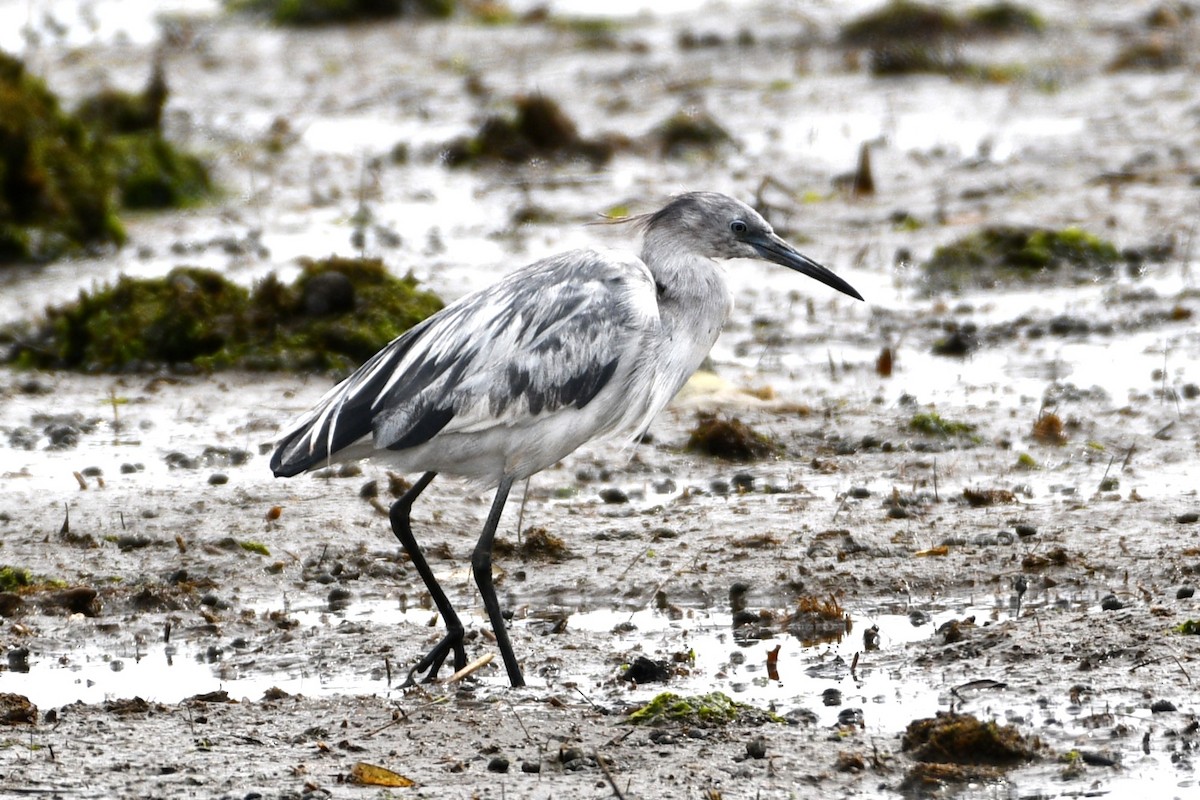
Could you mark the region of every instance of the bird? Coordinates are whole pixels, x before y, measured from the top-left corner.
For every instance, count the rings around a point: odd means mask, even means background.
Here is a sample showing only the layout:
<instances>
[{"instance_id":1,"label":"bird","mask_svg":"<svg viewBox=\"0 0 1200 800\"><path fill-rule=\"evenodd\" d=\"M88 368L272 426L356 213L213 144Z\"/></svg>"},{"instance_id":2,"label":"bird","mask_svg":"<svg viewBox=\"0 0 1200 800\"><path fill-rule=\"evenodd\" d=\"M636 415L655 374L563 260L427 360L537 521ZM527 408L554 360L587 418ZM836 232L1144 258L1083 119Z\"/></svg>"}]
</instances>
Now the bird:
<instances>
[{"instance_id":1,"label":"bird","mask_svg":"<svg viewBox=\"0 0 1200 800\"><path fill-rule=\"evenodd\" d=\"M656 211L621 219L638 227L643 238L639 255L612 249L578 249L541 259L449 304L393 340L332 389L279 436L269 464L276 477L290 477L334 462L370 458L400 472L422 474L389 508L390 525L427 588L443 620L447 632L408 672L404 685L433 680L451 653L456 671L467 665L463 625L426 561L410 525L412 505L438 474L457 476L479 490L496 489L471 561L472 571L511 686L525 685L492 581L492 546L503 509L513 485L552 465L592 439L619 436L635 443L707 356L732 311L733 299L724 274L734 259L757 259L784 266L856 299L864 299L848 282L788 244L751 206L725 194L699 191L677 194Z\"/></svg>"}]
</instances>

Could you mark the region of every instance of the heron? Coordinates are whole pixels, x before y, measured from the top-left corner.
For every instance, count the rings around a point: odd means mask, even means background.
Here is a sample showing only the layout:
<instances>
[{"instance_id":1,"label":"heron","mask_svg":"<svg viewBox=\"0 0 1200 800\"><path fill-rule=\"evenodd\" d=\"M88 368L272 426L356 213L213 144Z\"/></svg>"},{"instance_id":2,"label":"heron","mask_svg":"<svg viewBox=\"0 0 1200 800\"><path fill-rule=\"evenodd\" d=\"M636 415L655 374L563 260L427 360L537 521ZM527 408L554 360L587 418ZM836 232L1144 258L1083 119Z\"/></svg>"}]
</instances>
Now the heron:
<instances>
[{"instance_id":1,"label":"heron","mask_svg":"<svg viewBox=\"0 0 1200 800\"><path fill-rule=\"evenodd\" d=\"M590 440L620 434L635 442L708 355L732 310L733 299L724 274L730 259L759 259L787 267L861 301L863 296L834 272L796 251L753 207L714 191L678 194L656 212L625 218L643 234L640 256L611 249L579 249L541 259L455 301L397 337L326 394L279 437L269 466L277 477L289 477L333 462L370 458L419 477L390 507L390 525L425 585L444 622L446 634L409 670L404 685L434 680L451 653L456 671L465 667L464 626L430 568L413 533L410 516L414 502L439 473L464 478L478 490L496 490L471 560L472 571L511 686L525 685L493 584L491 548L512 485L554 464Z\"/></svg>"}]
</instances>

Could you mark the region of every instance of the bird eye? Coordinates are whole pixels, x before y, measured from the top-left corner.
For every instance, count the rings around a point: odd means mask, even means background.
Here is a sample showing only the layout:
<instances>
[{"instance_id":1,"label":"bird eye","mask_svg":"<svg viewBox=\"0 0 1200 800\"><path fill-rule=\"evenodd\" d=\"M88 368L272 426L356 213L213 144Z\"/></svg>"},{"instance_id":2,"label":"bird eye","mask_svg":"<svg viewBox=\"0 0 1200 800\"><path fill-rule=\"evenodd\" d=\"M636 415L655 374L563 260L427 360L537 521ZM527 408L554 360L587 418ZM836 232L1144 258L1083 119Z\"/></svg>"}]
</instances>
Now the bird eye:
<instances>
[{"instance_id":1,"label":"bird eye","mask_svg":"<svg viewBox=\"0 0 1200 800\"><path fill-rule=\"evenodd\" d=\"M748 231L748 226L744 221L736 219L730 223L730 230L734 233L739 235L744 234Z\"/></svg>"}]
</instances>

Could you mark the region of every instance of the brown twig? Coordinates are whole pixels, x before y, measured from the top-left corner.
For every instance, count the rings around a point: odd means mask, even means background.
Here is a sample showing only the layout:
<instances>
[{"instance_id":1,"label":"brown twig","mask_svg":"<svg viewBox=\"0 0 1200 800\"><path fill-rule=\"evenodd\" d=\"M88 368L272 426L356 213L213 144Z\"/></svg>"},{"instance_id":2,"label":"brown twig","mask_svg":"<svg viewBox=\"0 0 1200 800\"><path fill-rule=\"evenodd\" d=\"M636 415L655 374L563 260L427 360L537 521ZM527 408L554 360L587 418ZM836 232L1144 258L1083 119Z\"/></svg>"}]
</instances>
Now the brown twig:
<instances>
[{"instance_id":1,"label":"brown twig","mask_svg":"<svg viewBox=\"0 0 1200 800\"><path fill-rule=\"evenodd\" d=\"M491 653L487 653L471 662L447 678L445 683L449 684L458 682L477 671L491 662L495 656Z\"/></svg>"}]
</instances>

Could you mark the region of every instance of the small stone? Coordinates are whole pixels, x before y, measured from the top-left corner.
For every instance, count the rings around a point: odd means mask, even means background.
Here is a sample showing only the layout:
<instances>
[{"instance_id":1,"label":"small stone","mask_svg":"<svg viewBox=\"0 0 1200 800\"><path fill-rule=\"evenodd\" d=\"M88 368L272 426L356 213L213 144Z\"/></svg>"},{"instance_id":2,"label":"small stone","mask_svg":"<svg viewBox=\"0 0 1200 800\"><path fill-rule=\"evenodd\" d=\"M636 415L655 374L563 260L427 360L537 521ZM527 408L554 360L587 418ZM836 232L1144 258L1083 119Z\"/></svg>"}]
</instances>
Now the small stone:
<instances>
[{"instance_id":1,"label":"small stone","mask_svg":"<svg viewBox=\"0 0 1200 800\"><path fill-rule=\"evenodd\" d=\"M1193 597L1195 593L1195 588L1191 586L1182 586L1176 591L1176 599L1188 599Z\"/></svg>"},{"instance_id":2,"label":"small stone","mask_svg":"<svg viewBox=\"0 0 1200 800\"><path fill-rule=\"evenodd\" d=\"M536 774L541 772L541 763L537 761L527 761L529 760L521 762L521 771L525 773Z\"/></svg>"},{"instance_id":3,"label":"small stone","mask_svg":"<svg viewBox=\"0 0 1200 800\"><path fill-rule=\"evenodd\" d=\"M330 609L334 611L342 610L348 607L353 593L348 589L339 586L331 589L327 597L327 601Z\"/></svg>"},{"instance_id":4,"label":"small stone","mask_svg":"<svg viewBox=\"0 0 1200 800\"><path fill-rule=\"evenodd\" d=\"M766 757L767 751L767 745L764 736L758 736L747 743L746 747L747 755L756 759L762 759Z\"/></svg>"},{"instance_id":5,"label":"small stone","mask_svg":"<svg viewBox=\"0 0 1200 800\"><path fill-rule=\"evenodd\" d=\"M229 479L226 474L217 472L210 475L207 482L211 485L223 485L228 483Z\"/></svg>"},{"instance_id":6,"label":"small stone","mask_svg":"<svg viewBox=\"0 0 1200 800\"><path fill-rule=\"evenodd\" d=\"M1018 524L1013 528L1018 536L1024 538L1031 536L1036 535L1037 531L1037 527L1027 524Z\"/></svg>"},{"instance_id":7,"label":"small stone","mask_svg":"<svg viewBox=\"0 0 1200 800\"><path fill-rule=\"evenodd\" d=\"M658 481L653 484L653 489L656 494L667 494L674 493L677 489L677 484L672 478L666 478L665 479Z\"/></svg>"},{"instance_id":8,"label":"small stone","mask_svg":"<svg viewBox=\"0 0 1200 800\"><path fill-rule=\"evenodd\" d=\"M1173 702L1163 699L1154 702L1150 707L1151 713L1164 713L1175 712L1177 708Z\"/></svg>"},{"instance_id":9,"label":"small stone","mask_svg":"<svg viewBox=\"0 0 1200 800\"><path fill-rule=\"evenodd\" d=\"M828 707L838 706L842 704L842 691L832 687L825 689L822 693L822 704Z\"/></svg>"},{"instance_id":10,"label":"small stone","mask_svg":"<svg viewBox=\"0 0 1200 800\"><path fill-rule=\"evenodd\" d=\"M606 503L611 504L620 504L627 503L629 499L628 495L620 489L614 486L601 490L599 497Z\"/></svg>"},{"instance_id":11,"label":"small stone","mask_svg":"<svg viewBox=\"0 0 1200 800\"><path fill-rule=\"evenodd\" d=\"M489 762L487 767L488 771L498 773L505 773L509 770L510 764L509 759L503 756L494 756Z\"/></svg>"},{"instance_id":12,"label":"small stone","mask_svg":"<svg viewBox=\"0 0 1200 800\"><path fill-rule=\"evenodd\" d=\"M1196 512L1187 512L1176 516L1175 521L1180 524L1192 524L1200 521L1200 513Z\"/></svg>"},{"instance_id":13,"label":"small stone","mask_svg":"<svg viewBox=\"0 0 1200 800\"><path fill-rule=\"evenodd\" d=\"M865 487L852 487L849 492L849 496L854 499L864 499L870 496L871 494L870 490Z\"/></svg>"},{"instance_id":14,"label":"small stone","mask_svg":"<svg viewBox=\"0 0 1200 800\"><path fill-rule=\"evenodd\" d=\"M1100 606L1102 610L1109 611L1121 610L1125 608L1127 605L1114 595L1111 594L1104 597L1101 601Z\"/></svg>"},{"instance_id":15,"label":"small stone","mask_svg":"<svg viewBox=\"0 0 1200 800\"><path fill-rule=\"evenodd\" d=\"M565 764L569 762L582 760L585 756L583 750L577 747L565 747L560 750L559 757L560 762Z\"/></svg>"},{"instance_id":16,"label":"small stone","mask_svg":"<svg viewBox=\"0 0 1200 800\"><path fill-rule=\"evenodd\" d=\"M740 493L744 493L753 492L755 485L755 477L747 472L742 472L734 475L732 479L733 487Z\"/></svg>"}]
</instances>

